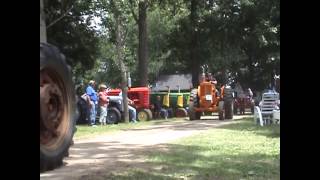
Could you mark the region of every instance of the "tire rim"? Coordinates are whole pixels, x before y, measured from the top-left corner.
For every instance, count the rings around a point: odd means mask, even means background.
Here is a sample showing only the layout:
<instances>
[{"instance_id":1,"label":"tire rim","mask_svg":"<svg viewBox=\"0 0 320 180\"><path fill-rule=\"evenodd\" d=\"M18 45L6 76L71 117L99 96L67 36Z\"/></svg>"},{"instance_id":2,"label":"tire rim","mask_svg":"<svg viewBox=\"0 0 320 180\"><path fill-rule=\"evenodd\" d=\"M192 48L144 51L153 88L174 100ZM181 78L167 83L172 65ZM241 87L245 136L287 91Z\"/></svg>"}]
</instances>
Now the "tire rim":
<instances>
[{"instance_id":1,"label":"tire rim","mask_svg":"<svg viewBox=\"0 0 320 180\"><path fill-rule=\"evenodd\" d=\"M67 99L65 87L62 80L55 71L48 68L43 68L45 69L40 70L40 146L48 150L53 150L60 146L66 134L69 125L68 116L70 111L68 105L69 104Z\"/></svg>"},{"instance_id":2,"label":"tire rim","mask_svg":"<svg viewBox=\"0 0 320 180\"><path fill-rule=\"evenodd\" d=\"M138 114L138 119L141 121L147 121L148 119L148 117L147 112L144 111L140 111Z\"/></svg>"}]
</instances>

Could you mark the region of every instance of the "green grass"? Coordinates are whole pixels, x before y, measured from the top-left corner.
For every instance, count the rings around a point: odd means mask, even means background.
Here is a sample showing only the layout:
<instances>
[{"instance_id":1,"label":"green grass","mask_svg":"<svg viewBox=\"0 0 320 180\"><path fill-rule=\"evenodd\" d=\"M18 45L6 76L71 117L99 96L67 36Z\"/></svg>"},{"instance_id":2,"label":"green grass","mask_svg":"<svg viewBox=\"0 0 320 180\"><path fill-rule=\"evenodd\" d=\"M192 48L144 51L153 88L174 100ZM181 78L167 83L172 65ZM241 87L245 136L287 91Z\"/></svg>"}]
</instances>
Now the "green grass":
<instances>
[{"instance_id":1,"label":"green grass","mask_svg":"<svg viewBox=\"0 0 320 180\"><path fill-rule=\"evenodd\" d=\"M135 123L122 123L110 125L103 126L97 125L97 127L93 127L86 125L77 125L77 130L74 136L74 139L78 140L79 139L85 139L95 137L100 135L112 133L117 132L121 130L134 129L132 128L143 127L147 127L145 126L160 124L168 122L177 121L185 121L181 118L174 118L165 120L163 119L155 120L140 122L133 124Z\"/></svg>"},{"instance_id":2,"label":"green grass","mask_svg":"<svg viewBox=\"0 0 320 180\"><path fill-rule=\"evenodd\" d=\"M266 127L260 127L255 125L252 119L241 120L234 123L210 130L206 132L172 142L169 145L169 151L163 152L151 152L147 157L148 170L141 169L137 168L120 174L113 174L108 178L113 179L201 179L218 179L229 180L252 179L256 180L265 179L280 179L280 127L277 125Z\"/></svg>"}]
</instances>

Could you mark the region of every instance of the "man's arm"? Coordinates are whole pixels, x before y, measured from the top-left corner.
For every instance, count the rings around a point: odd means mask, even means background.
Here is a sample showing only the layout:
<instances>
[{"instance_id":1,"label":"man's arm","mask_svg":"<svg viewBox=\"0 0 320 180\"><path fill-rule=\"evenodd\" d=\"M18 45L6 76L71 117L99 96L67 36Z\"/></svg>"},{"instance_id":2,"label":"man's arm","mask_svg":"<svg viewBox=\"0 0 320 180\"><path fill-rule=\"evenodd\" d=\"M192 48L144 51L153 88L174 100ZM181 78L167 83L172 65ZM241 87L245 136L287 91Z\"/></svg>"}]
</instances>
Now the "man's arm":
<instances>
[{"instance_id":1,"label":"man's arm","mask_svg":"<svg viewBox=\"0 0 320 180\"><path fill-rule=\"evenodd\" d=\"M128 99L128 103L132 105L135 103L131 100L132 99L126 98Z\"/></svg>"},{"instance_id":2,"label":"man's arm","mask_svg":"<svg viewBox=\"0 0 320 180\"><path fill-rule=\"evenodd\" d=\"M87 87L86 90L86 94L89 96L93 95L91 94L93 93L91 88L89 87Z\"/></svg>"}]
</instances>

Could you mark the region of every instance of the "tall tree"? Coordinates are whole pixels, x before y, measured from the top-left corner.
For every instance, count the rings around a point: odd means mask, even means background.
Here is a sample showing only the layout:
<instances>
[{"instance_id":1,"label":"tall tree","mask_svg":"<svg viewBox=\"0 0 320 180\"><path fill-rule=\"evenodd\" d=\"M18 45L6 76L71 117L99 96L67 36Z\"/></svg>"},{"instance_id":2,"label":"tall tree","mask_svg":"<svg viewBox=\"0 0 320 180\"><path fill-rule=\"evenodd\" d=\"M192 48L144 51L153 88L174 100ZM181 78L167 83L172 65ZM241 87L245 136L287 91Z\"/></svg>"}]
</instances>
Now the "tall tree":
<instances>
[{"instance_id":1,"label":"tall tree","mask_svg":"<svg viewBox=\"0 0 320 180\"><path fill-rule=\"evenodd\" d=\"M139 18L138 22L139 26L139 46L138 50L139 64L138 68L139 76L139 85L142 86L147 86L148 84L148 45L147 36L148 38L147 31L147 9L148 5L147 0L140 0L139 3Z\"/></svg>"},{"instance_id":2,"label":"tall tree","mask_svg":"<svg viewBox=\"0 0 320 180\"><path fill-rule=\"evenodd\" d=\"M190 24L191 28L190 33L190 37L191 37L189 46L191 47L189 48L190 54L190 60L189 60L191 63L192 80L193 86L196 86L198 83L199 65L200 65L197 57L198 55L198 50L197 52L198 44L199 44L198 41L198 16L197 12L198 4L198 0L191 0L190 9Z\"/></svg>"},{"instance_id":3,"label":"tall tree","mask_svg":"<svg viewBox=\"0 0 320 180\"><path fill-rule=\"evenodd\" d=\"M104 14L104 16L101 16L103 20L105 27L108 31L108 35L104 37L109 37L107 41L111 41L115 48L114 47L115 52L112 57L111 57L117 66L120 72L121 81L120 86L122 90L123 103L124 107L124 116L125 122L129 122L128 104L127 93L128 89L127 84L127 75L128 69L126 60L126 40L128 33L129 17L129 13L126 2L122 1L108 0L97 2L97 6L101 9L100 15Z\"/></svg>"},{"instance_id":4,"label":"tall tree","mask_svg":"<svg viewBox=\"0 0 320 180\"><path fill-rule=\"evenodd\" d=\"M138 5L138 18L135 13L136 1L132 0L129 0L131 7L132 16L133 16L136 21L138 25L138 37L139 41L138 48L138 66L137 68L139 80L139 86L147 86L148 84L148 43L147 22L147 11L149 4L148 0L139 0Z\"/></svg>"}]
</instances>

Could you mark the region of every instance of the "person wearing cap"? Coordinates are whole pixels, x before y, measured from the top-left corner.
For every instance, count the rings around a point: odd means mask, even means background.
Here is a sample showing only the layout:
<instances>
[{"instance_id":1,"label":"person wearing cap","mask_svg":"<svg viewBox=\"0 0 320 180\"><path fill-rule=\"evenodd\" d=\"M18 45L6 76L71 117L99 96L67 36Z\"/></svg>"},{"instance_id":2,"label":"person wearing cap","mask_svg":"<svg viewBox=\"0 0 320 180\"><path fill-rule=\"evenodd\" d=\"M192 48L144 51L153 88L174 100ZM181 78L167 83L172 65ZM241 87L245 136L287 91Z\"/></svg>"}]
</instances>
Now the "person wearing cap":
<instances>
[{"instance_id":1,"label":"person wearing cap","mask_svg":"<svg viewBox=\"0 0 320 180\"><path fill-rule=\"evenodd\" d=\"M98 101L98 97L96 91L94 89L95 83L96 82L92 80L88 82L90 83L89 84L86 89L86 94L89 96L90 100L90 125L95 127L96 110L97 108Z\"/></svg>"},{"instance_id":2,"label":"person wearing cap","mask_svg":"<svg viewBox=\"0 0 320 180\"><path fill-rule=\"evenodd\" d=\"M100 112L100 116L99 121L101 125L106 125L107 115L107 108L109 101L107 95L108 91L107 93L107 86L103 84L102 83L99 87L99 102Z\"/></svg>"}]
</instances>

